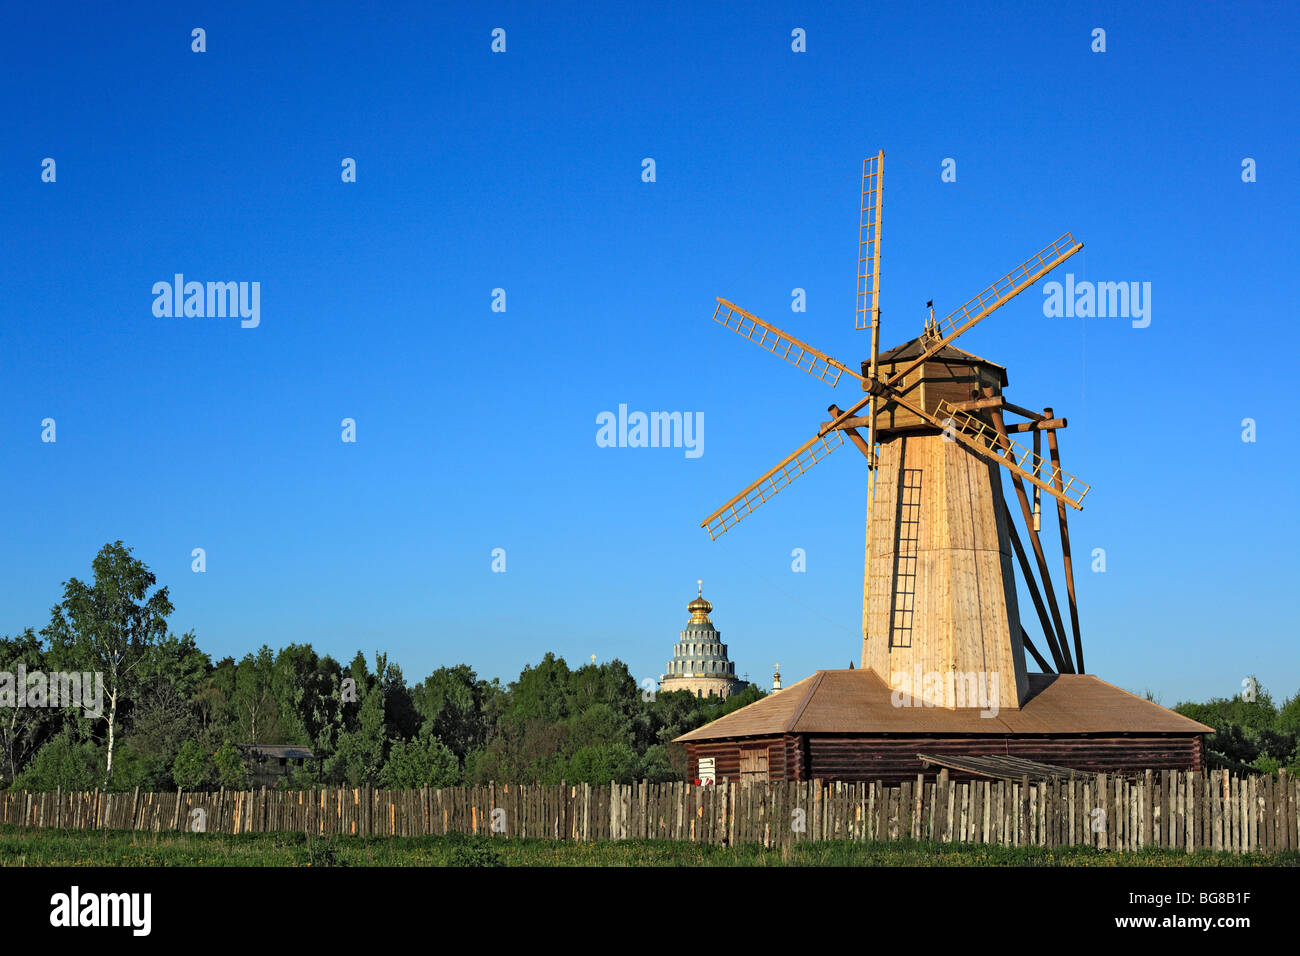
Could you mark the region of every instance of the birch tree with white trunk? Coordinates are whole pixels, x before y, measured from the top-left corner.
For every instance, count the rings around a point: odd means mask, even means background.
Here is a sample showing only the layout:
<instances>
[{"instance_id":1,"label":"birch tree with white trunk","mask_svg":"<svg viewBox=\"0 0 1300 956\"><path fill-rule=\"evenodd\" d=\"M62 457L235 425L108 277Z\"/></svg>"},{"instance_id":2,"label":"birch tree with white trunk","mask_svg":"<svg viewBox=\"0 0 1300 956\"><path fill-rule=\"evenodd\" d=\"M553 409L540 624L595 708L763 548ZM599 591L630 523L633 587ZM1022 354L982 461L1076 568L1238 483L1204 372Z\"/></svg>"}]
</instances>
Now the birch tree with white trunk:
<instances>
[{"instance_id":1,"label":"birch tree with white trunk","mask_svg":"<svg viewBox=\"0 0 1300 956\"><path fill-rule=\"evenodd\" d=\"M155 575L120 540L104 546L92 561L93 583L87 584L74 577L64 583L64 599L51 610L51 622L45 633L59 657L79 668L103 674L104 706L96 719L105 721L107 750L105 788L111 782L119 712L139 682L141 665L167 632L166 618L174 611L165 586L149 594L156 582Z\"/></svg>"}]
</instances>

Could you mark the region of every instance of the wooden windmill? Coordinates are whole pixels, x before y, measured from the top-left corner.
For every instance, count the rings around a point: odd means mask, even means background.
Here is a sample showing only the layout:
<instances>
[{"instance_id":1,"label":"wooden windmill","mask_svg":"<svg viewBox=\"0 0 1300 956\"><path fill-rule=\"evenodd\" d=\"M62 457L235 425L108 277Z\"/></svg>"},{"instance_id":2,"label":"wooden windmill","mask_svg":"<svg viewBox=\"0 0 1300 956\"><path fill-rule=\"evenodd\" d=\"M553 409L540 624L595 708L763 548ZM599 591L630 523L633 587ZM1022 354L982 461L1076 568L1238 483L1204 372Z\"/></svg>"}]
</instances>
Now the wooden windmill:
<instances>
[{"instance_id":1,"label":"wooden windmill","mask_svg":"<svg viewBox=\"0 0 1300 956\"><path fill-rule=\"evenodd\" d=\"M884 151L864 161L855 328L871 331L871 353L858 372L721 297L713 319L834 387L844 375L861 383L863 395L843 410L833 403L815 435L705 519L702 525L715 539L843 443L846 435L868 460L868 504L862 623L862 664L895 687L897 674L998 674L998 707L1019 708L1029 694L1024 652L1030 653L1044 672L1082 673L1084 668L1066 517L1067 506L1079 510L1090 486L1061 470L1057 434L1067 424L1048 407L1038 412L1009 403L1001 394L1007 383L1005 368L954 347L954 341L1082 248L1068 232L938 322L932 307L920 337L879 354L881 231ZM1072 653L1040 538L1040 494L1056 498L1073 645ZM1051 662L1040 653L1020 624L1012 552L1037 610ZM1001 488L1003 471L1010 476L1033 558L1028 557ZM1027 433L1033 448L1026 448L1010 436ZM1007 422L1005 412L1024 421ZM1048 457L1041 455L1046 434Z\"/></svg>"}]
</instances>

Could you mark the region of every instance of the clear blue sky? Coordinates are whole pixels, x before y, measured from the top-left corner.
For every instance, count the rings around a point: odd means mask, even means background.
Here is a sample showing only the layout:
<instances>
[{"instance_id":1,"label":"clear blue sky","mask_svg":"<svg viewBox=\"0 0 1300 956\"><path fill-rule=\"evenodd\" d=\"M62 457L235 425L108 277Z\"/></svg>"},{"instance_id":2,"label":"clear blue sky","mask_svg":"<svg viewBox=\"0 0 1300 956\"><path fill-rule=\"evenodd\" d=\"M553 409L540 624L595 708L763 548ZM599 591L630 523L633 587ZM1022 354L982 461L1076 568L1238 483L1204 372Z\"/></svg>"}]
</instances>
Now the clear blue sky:
<instances>
[{"instance_id":1,"label":"clear blue sky","mask_svg":"<svg viewBox=\"0 0 1300 956\"><path fill-rule=\"evenodd\" d=\"M885 347L918 334L928 298L946 313L1067 229L1087 245L1065 268L1079 279L1151 282L1151 325L1137 330L1125 318L1046 319L1035 287L962 339L961 346L1009 367L1009 400L1067 415L1063 463L1095 487L1072 526L1089 669L1126 688L1156 690L1165 702L1235 693L1250 672L1279 697L1298 691L1295 340L1300 152L1295 6L1242 3L1198 14L1181 4L589 4L227 5L59 3L6 10L3 34L0 491L4 513L0 633L45 624L66 577L87 577L97 548L120 537L172 588L175 630L193 629L214 657L302 640L341 658L385 648L413 679L452 662L508 679L546 652L626 660L637 679L660 675L700 577L739 670L766 684L777 660L788 681L859 658L865 468L848 445L715 544L699 520L814 432L827 404L856 398L847 382L834 392L711 322L714 295L726 296L851 364L867 355L867 335L852 330L861 159L886 150L883 294ZM152 285L179 272L194 280L261 282L261 320L154 317ZM596 415L628 408L705 413L704 451L596 447ZM357 159L358 182L340 182L342 158ZM191 28L207 30L207 53L191 53ZM1091 549L1106 549L1106 573L1088 571ZM192 548L206 548L207 573L190 572ZM794 287L807 289L808 312L790 312ZM342 418L357 420L356 444L340 441ZM507 53L489 51L494 27L506 29ZM944 158L957 160L957 183L940 182ZM807 573L791 572L793 548L807 550ZM57 442L41 442L42 419L57 420ZM806 30L807 53L790 51L793 28ZM1258 182L1242 183L1243 158L1257 161ZM1094 27L1106 29L1107 52L1090 51ZM507 549L507 573L490 571L496 547ZM56 159L57 182L41 182L43 158ZM657 182L641 182L644 157L657 161ZM1257 421L1257 442L1241 441L1243 418ZM507 312L490 309L496 287L507 290Z\"/></svg>"}]
</instances>

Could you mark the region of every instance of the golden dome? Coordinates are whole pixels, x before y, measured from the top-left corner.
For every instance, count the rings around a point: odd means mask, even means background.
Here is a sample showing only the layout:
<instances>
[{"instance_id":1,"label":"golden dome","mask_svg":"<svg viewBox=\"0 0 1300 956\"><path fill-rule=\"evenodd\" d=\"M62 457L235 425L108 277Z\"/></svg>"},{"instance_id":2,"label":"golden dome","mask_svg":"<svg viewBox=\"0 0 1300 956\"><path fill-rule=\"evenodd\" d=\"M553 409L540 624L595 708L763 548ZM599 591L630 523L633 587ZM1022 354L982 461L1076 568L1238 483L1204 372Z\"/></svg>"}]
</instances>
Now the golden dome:
<instances>
[{"instance_id":1,"label":"golden dome","mask_svg":"<svg viewBox=\"0 0 1300 956\"><path fill-rule=\"evenodd\" d=\"M691 614L690 624L705 623L711 623L709 619L708 614L713 610L713 605L702 597L702 580L697 582L699 586L699 591L696 599L691 601L688 605L688 610Z\"/></svg>"}]
</instances>

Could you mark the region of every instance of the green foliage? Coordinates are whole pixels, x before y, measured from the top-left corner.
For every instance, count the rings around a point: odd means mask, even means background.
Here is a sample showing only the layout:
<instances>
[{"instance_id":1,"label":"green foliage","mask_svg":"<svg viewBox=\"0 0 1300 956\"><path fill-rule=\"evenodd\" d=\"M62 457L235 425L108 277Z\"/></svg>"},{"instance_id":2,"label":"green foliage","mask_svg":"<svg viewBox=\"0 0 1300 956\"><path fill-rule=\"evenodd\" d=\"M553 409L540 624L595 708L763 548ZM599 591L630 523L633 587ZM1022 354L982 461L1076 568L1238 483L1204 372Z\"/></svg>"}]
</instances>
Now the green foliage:
<instances>
[{"instance_id":1,"label":"green foliage","mask_svg":"<svg viewBox=\"0 0 1300 956\"><path fill-rule=\"evenodd\" d=\"M1174 708L1176 712L1213 727L1215 732L1206 737L1207 765L1213 769L1228 769L1240 772L1258 771L1270 772L1283 767L1300 772L1300 752L1296 748L1300 735L1300 695L1285 702L1281 709L1276 707L1270 694L1252 677L1255 687L1254 700L1248 700L1240 694L1232 698L1215 698L1205 703L1181 703Z\"/></svg>"},{"instance_id":2,"label":"green foliage","mask_svg":"<svg viewBox=\"0 0 1300 956\"><path fill-rule=\"evenodd\" d=\"M608 784L611 780L623 784L637 781L641 762L631 745L621 743L582 746L568 761L562 776L566 781L596 784Z\"/></svg>"},{"instance_id":3,"label":"green foliage","mask_svg":"<svg viewBox=\"0 0 1300 956\"><path fill-rule=\"evenodd\" d=\"M458 785L460 777L460 763L454 752L432 734L425 734L411 741L398 741L393 744L386 764L380 775L380 782L383 787L393 789L412 789L427 786L436 788Z\"/></svg>"},{"instance_id":4,"label":"green foliage","mask_svg":"<svg viewBox=\"0 0 1300 956\"><path fill-rule=\"evenodd\" d=\"M1275 726L1279 732L1295 734L1300 736L1300 692L1298 694L1284 702L1283 706L1279 708Z\"/></svg>"},{"instance_id":5,"label":"green foliage","mask_svg":"<svg viewBox=\"0 0 1300 956\"><path fill-rule=\"evenodd\" d=\"M642 758L638 778L653 783L659 783L684 780L686 772L685 750L680 745L662 744L652 744L645 752Z\"/></svg>"},{"instance_id":6,"label":"green foliage","mask_svg":"<svg viewBox=\"0 0 1300 956\"><path fill-rule=\"evenodd\" d=\"M168 790L173 782L172 768L181 747L197 736L198 726L190 703L178 693L176 684L162 673L151 679L140 688L131 711L129 730L125 736L114 775L113 788L124 790L138 787L144 790Z\"/></svg>"},{"instance_id":7,"label":"green foliage","mask_svg":"<svg viewBox=\"0 0 1300 956\"><path fill-rule=\"evenodd\" d=\"M58 713L48 708L16 707L16 687L12 692L15 697L13 701L4 701L0 713L0 781L12 781L37 751L59 728ZM11 673L15 673L20 663L28 672L48 670L44 642L30 627L17 636L0 638L0 667Z\"/></svg>"},{"instance_id":8,"label":"green foliage","mask_svg":"<svg viewBox=\"0 0 1300 956\"><path fill-rule=\"evenodd\" d=\"M501 690L496 684L479 680L472 669L465 665L437 669L411 691L412 702L422 722L421 733L431 733L445 743L462 762L470 752L483 746L495 723Z\"/></svg>"},{"instance_id":9,"label":"green foliage","mask_svg":"<svg viewBox=\"0 0 1300 956\"><path fill-rule=\"evenodd\" d=\"M200 744L195 739L184 743L177 754L172 766L172 776L174 784L178 788L191 791L199 789L210 782L216 775L215 764Z\"/></svg>"},{"instance_id":10,"label":"green foliage","mask_svg":"<svg viewBox=\"0 0 1300 956\"><path fill-rule=\"evenodd\" d=\"M11 789L20 790L45 791L61 788L66 791L80 791L94 789L102 782L103 758L98 748L91 741L75 741L70 730L64 730L44 745L14 782Z\"/></svg>"},{"instance_id":11,"label":"green foliage","mask_svg":"<svg viewBox=\"0 0 1300 956\"><path fill-rule=\"evenodd\" d=\"M334 842L329 839L307 840L306 847L307 865L315 867L338 867L350 865L340 855Z\"/></svg>"},{"instance_id":12,"label":"green foliage","mask_svg":"<svg viewBox=\"0 0 1300 956\"><path fill-rule=\"evenodd\" d=\"M179 637L171 633L149 648L139 668L140 681L144 683L160 679L170 685L180 699L187 700L193 697L211 669L210 657L198 648L195 634L191 631Z\"/></svg>"},{"instance_id":13,"label":"green foliage","mask_svg":"<svg viewBox=\"0 0 1300 956\"><path fill-rule=\"evenodd\" d=\"M458 867L500 867L505 865L503 854L490 838L471 836L453 843L447 861L447 866Z\"/></svg>"},{"instance_id":14,"label":"green foliage","mask_svg":"<svg viewBox=\"0 0 1300 956\"><path fill-rule=\"evenodd\" d=\"M245 760L238 748L233 743L226 741L218 748L212 759L217 782L220 786L230 789L240 789L248 786L249 774Z\"/></svg>"},{"instance_id":15,"label":"green foliage","mask_svg":"<svg viewBox=\"0 0 1300 956\"><path fill-rule=\"evenodd\" d=\"M326 765L331 779L340 779L352 786L377 785L392 743L411 735L418 722L418 717L398 668L388 664L385 655L377 655L376 675L372 677L354 660L352 672L357 682L360 698L355 725L339 734L336 749Z\"/></svg>"},{"instance_id":16,"label":"green foliage","mask_svg":"<svg viewBox=\"0 0 1300 956\"><path fill-rule=\"evenodd\" d=\"M568 703L570 671L563 659L548 651L536 668L527 665L517 681L510 685L507 705L503 714L504 719L522 723L529 721L543 721L549 724L557 723L569 715Z\"/></svg>"},{"instance_id":17,"label":"green foliage","mask_svg":"<svg viewBox=\"0 0 1300 956\"><path fill-rule=\"evenodd\" d=\"M163 791L172 789L173 782L170 765L162 758L156 755L140 753L128 739L119 747L115 764L115 771L107 789L120 792L129 791L138 788L145 791Z\"/></svg>"},{"instance_id":18,"label":"green foliage","mask_svg":"<svg viewBox=\"0 0 1300 956\"><path fill-rule=\"evenodd\" d=\"M240 661L235 673L235 682L230 702L238 740L246 744L279 744L284 742L274 686L274 656L269 647L263 645L256 654L248 654Z\"/></svg>"},{"instance_id":19,"label":"green foliage","mask_svg":"<svg viewBox=\"0 0 1300 956\"><path fill-rule=\"evenodd\" d=\"M1178 712L1218 729L1234 725L1250 731L1274 728L1278 718L1278 712L1269 693L1261 686L1257 686L1254 700L1246 700L1239 694L1231 698L1214 698L1204 704L1182 703L1173 708Z\"/></svg>"},{"instance_id":20,"label":"green foliage","mask_svg":"<svg viewBox=\"0 0 1300 956\"><path fill-rule=\"evenodd\" d=\"M577 711L565 722L568 729L568 742L575 751L593 746L630 745L632 741L632 720L621 710L604 701L589 703L586 709Z\"/></svg>"},{"instance_id":21,"label":"green foliage","mask_svg":"<svg viewBox=\"0 0 1300 956\"><path fill-rule=\"evenodd\" d=\"M51 643L51 659L60 669L101 672L108 705L102 710L106 733L105 782L111 781L118 710L129 701L142 678L142 665L154 656L157 646L167 632L166 619L173 611L166 586L149 593L156 583L155 575L120 540L104 546L92 561L93 583L87 584L73 577L64 583L64 599L51 610L51 621L43 633Z\"/></svg>"},{"instance_id":22,"label":"green foliage","mask_svg":"<svg viewBox=\"0 0 1300 956\"><path fill-rule=\"evenodd\" d=\"M472 776L467 778L478 785L492 781L517 783L536 782L552 784L561 782L569 751L567 742L568 732L566 727L538 719L523 721L503 717L498 723L496 732L472 762Z\"/></svg>"}]
</instances>

